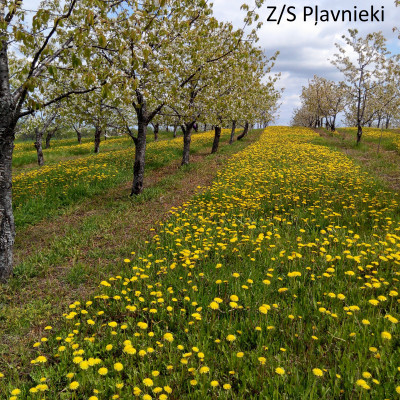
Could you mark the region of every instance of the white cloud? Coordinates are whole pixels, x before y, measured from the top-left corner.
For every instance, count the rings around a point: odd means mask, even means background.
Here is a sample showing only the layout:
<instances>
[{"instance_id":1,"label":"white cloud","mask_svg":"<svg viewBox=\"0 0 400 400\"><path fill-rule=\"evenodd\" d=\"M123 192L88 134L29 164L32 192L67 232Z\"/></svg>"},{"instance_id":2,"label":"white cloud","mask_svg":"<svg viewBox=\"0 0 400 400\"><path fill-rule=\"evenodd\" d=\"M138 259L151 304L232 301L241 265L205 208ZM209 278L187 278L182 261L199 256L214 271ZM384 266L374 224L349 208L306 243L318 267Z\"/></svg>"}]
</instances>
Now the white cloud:
<instances>
[{"instance_id":1,"label":"white cloud","mask_svg":"<svg viewBox=\"0 0 400 400\"><path fill-rule=\"evenodd\" d=\"M267 55L271 55L279 49L280 53L274 70L283 74L279 85L285 88L279 113L280 117L277 122L281 124L289 124L294 108L300 104L299 97L303 85L316 74L334 80L338 80L342 77L337 70L329 61L336 51L335 42L341 42L342 35L347 34L347 30L357 28L362 35L381 30L388 39L388 49L395 54L400 53L400 41L392 30L396 26L400 26L400 7L396 8L393 0L371 0L370 2L357 0L341 0L337 1L327 0L268 0L259 12L260 18L264 23L259 33L260 39L259 44L265 51ZM340 22L322 22L315 26L312 21L304 22L302 12L305 6L311 7L318 5L319 9L336 10L354 10L355 5L359 11L363 9L370 10L373 4L376 10L385 7L385 22L358 22L354 23ZM236 28L241 28L243 24L243 12L240 7L244 0L214 0L214 14L219 19L232 22ZM296 7L297 20L293 22L281 21L280 25L266 21L269 14L268 6L276 6L279 11L284 4ZM249 0L249 4L253 3Z\"/></svg>"}]
</instances>

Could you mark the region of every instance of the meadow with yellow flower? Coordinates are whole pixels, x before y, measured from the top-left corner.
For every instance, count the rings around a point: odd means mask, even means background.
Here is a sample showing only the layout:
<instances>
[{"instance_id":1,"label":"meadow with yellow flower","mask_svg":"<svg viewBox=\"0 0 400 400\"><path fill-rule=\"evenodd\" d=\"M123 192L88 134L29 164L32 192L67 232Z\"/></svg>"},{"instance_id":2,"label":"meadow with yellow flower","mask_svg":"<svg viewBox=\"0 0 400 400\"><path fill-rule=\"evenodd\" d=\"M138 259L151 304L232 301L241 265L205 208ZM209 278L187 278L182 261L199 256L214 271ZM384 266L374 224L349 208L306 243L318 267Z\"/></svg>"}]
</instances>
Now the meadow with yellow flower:
<instances>
[{"instance_id":1,"label":"meadow with yellow flower","mask_svg":"<svg viewBox=\"0 0 400 400\"><path fill-rule=\"evenodd\" d=\"M350 159L338 151L313 143L318 135L307 128L270 127L266 129L259 141L232 157L212 185L179 208L172 208L168 220L158 223L151 243L139 254L132 253L121 266L120 273L100 282L97 295L88 301L75 300L64 314L62 328L48 327L46 335L34 344L37 356L33 359L29 379L15 373L1 378L7 399L144 399L397 399L400 393L400 349L399 345L400 295L400 228L399 195L381 186Z\"/></svg>"}]
</instances>

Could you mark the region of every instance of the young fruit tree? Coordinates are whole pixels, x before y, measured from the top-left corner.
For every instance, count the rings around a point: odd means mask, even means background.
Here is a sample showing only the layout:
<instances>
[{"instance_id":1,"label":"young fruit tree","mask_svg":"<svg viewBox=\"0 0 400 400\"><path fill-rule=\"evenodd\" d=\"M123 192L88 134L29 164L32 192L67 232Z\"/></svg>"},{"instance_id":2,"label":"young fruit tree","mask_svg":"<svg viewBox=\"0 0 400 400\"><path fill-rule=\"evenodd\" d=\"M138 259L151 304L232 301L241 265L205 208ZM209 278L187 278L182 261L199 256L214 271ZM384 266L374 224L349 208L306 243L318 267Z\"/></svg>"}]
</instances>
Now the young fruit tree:
<instances>
[{"instance_id":1,"label":"young fruit tree","mask_svg":"<svg viewBox=\"0 0 400 400\"><path fill-rule=\"evenodd\" d=\"M102 29L103 35L99 37L98 54L106 59L108 69L118 82L114 88L119 93L115 101L115 105L122 104L129 105L132 112L136 114L137 124L137 135L133 137L135 145L135 154L131 195L136 195L142 192L144 179L147 127L168 103L173 103L178 88L186 85L194 71L183 79L174 73L180 53L179 48L182 38L191 38L190 32L194 32L202 26L212 11L205 0L186 1L173 0L157 2L146 0L139 4L132 1L124 0L118 2L109 18ZM196 47L196 42L191 44Z\"/></svg>"},{"instance_id":2,"label":"young fruit tree","mask_svg":"<svg viewBox=\"0 0 400 400\"><path fill-rule=\"evenodd\" d=\"M374 87L370 94L369 99L366 105L364 113L364 123L370 127L376 122L378 128L385 125L388 127L390 123L391 116L398 106L400 90L398 83L400 78L400 66L398 61L398 57L392 57L387 59L385 70L382 71L383 77L381 84ZM357 107L353 102L346 111L346 121L353 125L357 122Z\"/></svg>"},{"instance_id":3,"label":"young fruit tree","mask_svg":"<svg viewBox=\"0 0 400 400\"><path fill-rule=\"evenodd\" d=\"M343 83L336 83L325 78L321 77L315 75L308 85L303 87L301 97L303 107L307 110L307 114L314 116L306 124L306 126L318 128L323 126L323 121L325 118L325 128L335 132L336 126L336 121L338 113L344 111L347 97Z\"/></svg>"},{"instance_id":4,"label":"young fruit tree","mask_svg":"<svg viewBox=\"0 0 400 400\"><path fill-rule=\"evenodd\" d=\"M384 83L388 52L386 46L386 40L381 32L377 32L369 34L365 37L359 37L357 30L349 29L349 36L342 36L345 42L345 46L336 43L339 53L334 55L335 58L331 62L343 73L347 92L356 110L357 139L357 143L361 142L362 132L362 128L366 123L366 111L375 89Z\"/></svg>"},{"instance_id":5,"label":"young fruit tree","mask_svg":"<svg viewBox=\"0 0 400 400\"><path fill-rule=\"evenodd\" d=\"M215 99L215 93L222 79L229 80L229 66L233 64L235 60L240 58L239 46L243 36L243 30L233 31L232 25L228 23L220 23L211 17L199 30L191 32L192 39L185 38L185 42L180 45L181 56L179 58L180 63L175 70L183 83L178 89L175 96L175 102L167 107L180 122L183 135L183 153L181 165L189 165L191 137L192 132L197 122L203 118L208 108ZM195 47L191 45L195 40L199 44Z\"/></svg>"}]
</instances>

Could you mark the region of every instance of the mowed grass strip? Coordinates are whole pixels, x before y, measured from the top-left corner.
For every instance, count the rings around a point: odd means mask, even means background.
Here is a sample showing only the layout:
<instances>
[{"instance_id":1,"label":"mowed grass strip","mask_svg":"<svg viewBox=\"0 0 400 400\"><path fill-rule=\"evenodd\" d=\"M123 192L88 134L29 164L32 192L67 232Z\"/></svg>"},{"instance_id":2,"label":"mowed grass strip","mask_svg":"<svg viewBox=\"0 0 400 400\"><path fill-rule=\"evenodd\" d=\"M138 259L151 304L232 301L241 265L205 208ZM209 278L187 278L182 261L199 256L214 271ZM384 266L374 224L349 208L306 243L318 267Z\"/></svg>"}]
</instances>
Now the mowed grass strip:
<instances>
[{"instance_id":1,"label":"mowed grass strip","mask_svg":"<svg viewBox=\"0 0 400 400\"><path fill-rule=\"evenodd\" d=\"M363 127L363 134L361 144L365 143L369 143L378 145L381 149L389 151L395 151L400 155L400 131L397 129L389 129L373 128ZM342 138L344 141L347 138L353 139L353 147L356 146L356 138L357 128L338 128L337 132Z\"/></svg>"},{"instance_id":2,"label":"mowed grass strip","mask_svg":"<svg viewBox=\"0 0 400 400\"><path fill-rule=\"evenodd\" d=\"M25 229L17 236L15 273L8 285L1 288L0 299L2 306L0 313L1 324L0 335L0 372L5 372L9 378L13 375L22 379L29 377L30 361L36 349L31 346L45 333L44 328L50 324L55 328L59 324L62 311L76 298L87 299L102 279L119 272L121 262L132 249L139 250L147 246L146 240L150 240L155 222L164 219L172 204L178 205L189 199L198 190L198 186L208 185L215 176L217 170L223 166L228 158L257 139L261 131L252 131L246 138L229 146L226 141L222 142L218 153L210 155L208 146L191 157L191 165L180 168L180 160L175 160L155 170L148 171L146 175L146 189L142 195L130 199L128 185L122 185L89 199L73 208L64 216L58 216ZM1 392L5 397L8 392L0 379Z\"/></svg>"},{"instance_id":3,"label":"mowed grass strip","mask_svg":"<svg viewBox=\"0 0 400 400\"><path fill-rule=\"evenodd\" d=\"M267 129L258 142L234 156L209 189L172 211L169 220L158 224L157 233L147 247L127 256L118 274L102 281L98 293L90 301L73 301L64 314L65 325L52 334L52 328L36 343L30 382L7 382L9 393L53 398L196 399L285 399L289 398L326 399L377 399L394 398L400 392L399 349L399 308L400 222L398 194L386 190L341 152L310 143L317 135L310 130L275 127Z\"/></svg>"},{"instance_id":4,"label":"mowed grass strip","mask_svg":"<svg viewBox=\"0 0 400 400\"><path fill-rule=\"evenodd\" d=\"M332 148L341 151L352 159L365 170L367 171L388 188L393 190L400 191L400 134L398 130L383 130L375 128L365 128L361 142L357 146L356 139L356 128L339 128L336 132L332 133L324 129L319 129L315 130L321 135L312 141L313 143L331 147Z\"/></svg>"}]
</instances>

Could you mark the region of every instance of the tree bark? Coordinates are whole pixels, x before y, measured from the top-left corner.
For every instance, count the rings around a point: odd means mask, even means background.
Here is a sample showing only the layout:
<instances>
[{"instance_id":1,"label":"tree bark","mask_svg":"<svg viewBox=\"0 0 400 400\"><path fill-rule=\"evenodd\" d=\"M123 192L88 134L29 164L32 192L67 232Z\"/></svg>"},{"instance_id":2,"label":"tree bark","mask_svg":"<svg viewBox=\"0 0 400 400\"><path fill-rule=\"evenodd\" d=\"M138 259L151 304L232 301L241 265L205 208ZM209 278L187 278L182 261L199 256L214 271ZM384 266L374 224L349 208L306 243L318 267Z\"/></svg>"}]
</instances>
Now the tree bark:
<instances>
[{"instance_id":1,"label":"tree bark","mask_svg":"<svg viewBox=\"0 0 400 400\"><path fill-rule=\"evenodd\" d=\"M14 110L11 98L7 52L7 42L1 39L0 44L0 282L6 282L12 273L13 263L13 249L15 237L15 228L12 204L12 157L14 145L14 133L16 123L14 115Z\"/></svg>"},{"instance_id":2,"label":"tree bark","mask_svg":"<svg viewBox=\"0 0 400 400\"><path fill-rule=\"evenodd\" d=\"M207 125L205 122L204 127L204 131L207 131Z\"/></svg>"},{"instance_id":3,"label":"tree bark","mask_svg":"<svg viewBox=\"0 0 400 400\"><path fill-rule=\"evenodd\" d=\"M173 133L173 137L176 138L177 136L177 130L178 126L176 125L174 125Z\"/></svg>"},{"instance_id":4,"label":"tree bark","mask_svg":"<svg viewBox=\"0 0 400 400\"><path fill-rule=\"evenodd\" d=\"M134 141L135 143L135 152L134 171L134 175L131 193L131 196L140 194L143 190L143 186L145 166L146 137L147 135L147 123L144 121L138 120L138 132L137 137Z\"/></svg>"},{"instance_id":5,"label":"tree bark","mask_svg":"<svg viewBox=\"0 0 400 400\"><path fill-rule=\"evenodd\" d=\"M232 144L234 140L235 131L236 129L236 121L232 121L232 128L230 138L229 144Z\"/></svg>"},{"instance_id":6,"label":"tree bark","mask_svg":"<svg viewBox=\"0 0 400 400\"><path fill-rule=\"evenodd\" d=\"M190 122L192 123L187 123L181 127L183 132L183 144L184 142L183 151L183 156L182 160L181 165L188 165L189 163L190 153L191 135L194 124L194 122Z\"/></svg>"},{"instance_id":7,"label":"tree bark","mask_svg":"<svg viewBox=\"0 0 400 400\"><path fill-rule=\"evenodd\" d=\"M43 130L40 130L37 126L35 129L35 141L34 145L36 149L37 153L37 158L39 167L44 165L44 160L42 144Z\"/></svg>"},{"instance_id":8,"label":"tree bark","mask_svg":"<svg viewBox=\"0 0 400 400\"><path fill-rule=\"evenodd\" d=\"M95 129L95 138L94 145L95 143L94 149L94 153L98 154L99 153L99 149L101 140L101 135L102 131L100 127L96 126Z\"/></svg>"},{"instance_id":9,"label":"tree bark","mask_svg":"<svg viewBox=\"0 0 400 400\"><path fill-rule=\"evenodd\" d=\"M219 126L215 126L214 131L215 132L214 137L213 145L212 147L211 154L216 153L218 150L221 133L221 127Z\"/></svg>"},{"instance_id":10,"label":"tree bark","mask_svg":"<svg viewBox=\"0 0 400 400\"><path fill-rule=\"evenodd\" d=\"M249 130L249 124L246 120L243 132L237 137L237 140L242 140L247 134Z\"/></svg>"},{"instance_id":11,"label":"tree bark","mask_svg":"<svg viewBox=\"0 0 400 400\"><path fill-rule=\"evenodd\" d=\"M159 128L159 124L157 123L153 125L154 131L154 141L158 141Z\"/></svg>"}]
</instances>

